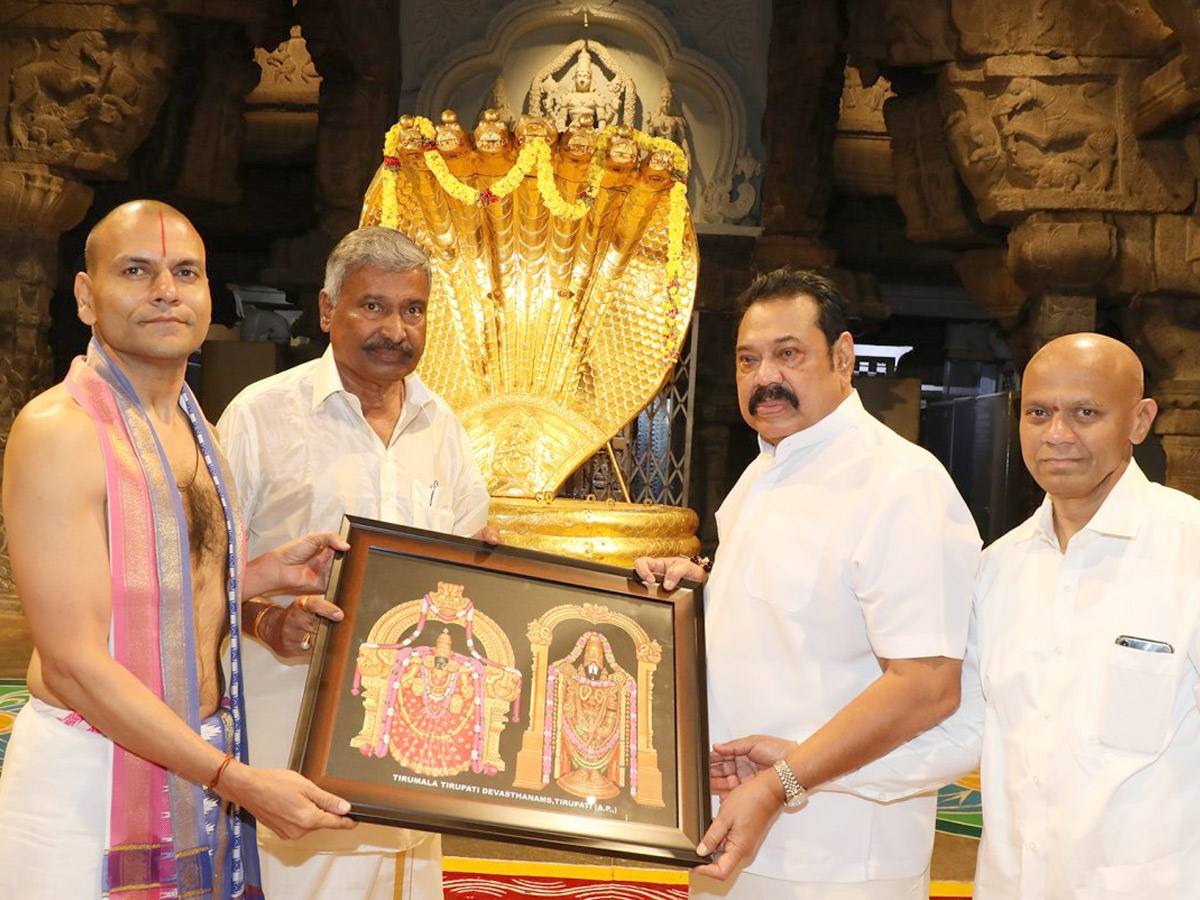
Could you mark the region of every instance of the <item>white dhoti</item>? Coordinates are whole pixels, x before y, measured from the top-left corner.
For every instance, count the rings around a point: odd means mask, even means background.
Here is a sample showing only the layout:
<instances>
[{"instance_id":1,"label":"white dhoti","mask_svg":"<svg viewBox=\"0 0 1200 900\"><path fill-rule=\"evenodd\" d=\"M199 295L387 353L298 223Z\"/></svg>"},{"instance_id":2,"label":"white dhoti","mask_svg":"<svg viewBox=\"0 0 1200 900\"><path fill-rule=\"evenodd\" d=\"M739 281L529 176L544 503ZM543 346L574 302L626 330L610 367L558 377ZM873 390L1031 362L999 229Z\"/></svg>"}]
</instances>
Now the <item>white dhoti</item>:
<instances>
[{"instance_id":1,"label":"white dhoti","mask_svg":"<svg viewBox=\"0 0 1200 900\"><path fill-rule=\"evenodd\" d=\"M102 895L101 872L105 853L111 791L112 743L102 735L61 722L53 708L34 698L21 710L15 722L0 775L0 897L27 900L95 900Z\"/></svg>"},{"instance_id":2,"label":"white dhoti","mask_svg":"<svg viewBox=\"0 0 1200 900\"><path fill-rule=\"evenodd\" d=\"M367 842L360 851L347 846L331 846L330 837L351 838L360 832L377 840L386 840L390 827L361 824L351 831L314 833L295 841L282 840L260 826L259 845L264 894L268 898L286 898L290 900L439 900L443 897L441 835L422 835L423 839L405 851L388 850Z\"/></svg>"}]
</instances>

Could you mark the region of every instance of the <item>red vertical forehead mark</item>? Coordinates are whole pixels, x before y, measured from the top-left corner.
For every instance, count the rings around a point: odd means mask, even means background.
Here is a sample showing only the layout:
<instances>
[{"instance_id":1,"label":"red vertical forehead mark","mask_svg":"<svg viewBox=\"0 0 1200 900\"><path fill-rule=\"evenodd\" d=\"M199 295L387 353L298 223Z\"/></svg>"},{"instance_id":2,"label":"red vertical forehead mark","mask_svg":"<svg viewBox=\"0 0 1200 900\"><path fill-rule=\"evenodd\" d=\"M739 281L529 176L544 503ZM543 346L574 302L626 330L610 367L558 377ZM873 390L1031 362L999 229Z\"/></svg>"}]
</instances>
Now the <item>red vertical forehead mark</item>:
<instances>
[{"instance_id":1,"label":"red vertical forehead mark","mask_svg":"<svg viewBox=\"0 0 1200 900\"><path fill-rule=\"evenodd\" d=\"M161 241L163 258L165 259L167 255L167 250L165 232L165 220L162 210L159 211Z\"/></svg>"}]
</instances>

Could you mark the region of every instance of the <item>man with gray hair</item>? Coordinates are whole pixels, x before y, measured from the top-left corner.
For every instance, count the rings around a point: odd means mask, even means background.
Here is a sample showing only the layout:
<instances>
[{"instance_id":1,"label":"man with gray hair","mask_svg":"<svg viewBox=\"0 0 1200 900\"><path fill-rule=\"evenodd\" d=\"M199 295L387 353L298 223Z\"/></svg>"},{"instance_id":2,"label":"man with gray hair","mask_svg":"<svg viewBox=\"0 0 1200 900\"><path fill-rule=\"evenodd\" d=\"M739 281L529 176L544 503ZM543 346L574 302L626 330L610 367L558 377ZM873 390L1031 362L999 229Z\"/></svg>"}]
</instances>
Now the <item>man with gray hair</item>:
<instances>
[{"instance_id":1,"label":"man with gray hair","mask_svg":"<svg viewBox=\"0 0 1200 900\"><path fill-rule=\"evenodd\" d=\"M276 547L308 522L335 530L346 513L499 542L495 530L486 527L489 498L464 431L444 401L429 391L414 372L425 345L430 273L427 257L413 241L391 229L369 226L346 235L329 256L319 303L321 329L331 336L325 355L249 386L233 400L217 424L243 506L252 555ZM440 838L383 826L360 825L348 839L285 841L259 830L265 895L296 900L383 900L442 897ZM256 765L286 765L305 681L317 616L340 620L341 610L321 597L253 599L242 608L247 631L262 643L245 642L244 662L251 756Z\"/></svg>"}]
</instances>

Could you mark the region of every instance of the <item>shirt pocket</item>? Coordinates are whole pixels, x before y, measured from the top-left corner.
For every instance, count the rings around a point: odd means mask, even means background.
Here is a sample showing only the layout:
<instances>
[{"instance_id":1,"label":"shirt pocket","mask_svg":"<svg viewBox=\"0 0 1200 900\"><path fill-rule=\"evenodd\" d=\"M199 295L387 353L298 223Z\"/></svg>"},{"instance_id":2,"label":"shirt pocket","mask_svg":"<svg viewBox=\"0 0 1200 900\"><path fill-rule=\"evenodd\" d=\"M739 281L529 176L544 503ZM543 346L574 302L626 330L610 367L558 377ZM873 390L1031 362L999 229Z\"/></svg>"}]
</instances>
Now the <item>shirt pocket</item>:
<instances>
[{"instance_id":1,"label":"shirt pocket","mask_svg":"<svg viewBox=\"0 0 1200 900\"><path fill-rule=\"evenodd\" d=\"M1116 749L1149 754L1160 751L1165 740L1176 698L1177 676L1177 654L1148 652L1114 644L1109 647L1105 679L1100 701L1098 736L1100 743Z\"/></svg>"},{"instance_id":2,"label":"shirt pocket","mask_svg":"<svg viewBox=\"0 0 1200 900\"><path fill-rule=\"evenodd\" d=\"M455 519L449 489L437 481L427 482L415 478L412 483L411 501L413 520L412 525L419 528L449 534L453 532Z\"/></svg>"},{"instance_id":3,"label":"shirt pocket","mask_svg":"<svg viewBox=\"0 0 1200 900\"><path fill-rule=\"evenodd\" d=\"M805 608L812 600L822 557L831 532L829 524L809 521L793 516L776 514L767 516L752 541L745 578L745 587L748 594L758 600L789 613Z\"/></svg>"}]
</instances>

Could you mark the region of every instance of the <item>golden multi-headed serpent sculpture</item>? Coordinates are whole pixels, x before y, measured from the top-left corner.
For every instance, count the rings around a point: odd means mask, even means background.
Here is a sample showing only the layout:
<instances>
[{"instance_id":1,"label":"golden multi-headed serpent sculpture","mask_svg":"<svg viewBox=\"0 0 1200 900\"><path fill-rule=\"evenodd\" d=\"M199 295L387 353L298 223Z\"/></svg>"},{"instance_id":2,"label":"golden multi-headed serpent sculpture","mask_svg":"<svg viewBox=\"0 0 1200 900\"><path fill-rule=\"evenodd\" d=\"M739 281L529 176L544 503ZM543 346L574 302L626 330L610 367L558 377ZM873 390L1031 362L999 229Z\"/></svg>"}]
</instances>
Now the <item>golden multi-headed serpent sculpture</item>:
<instances>
[{"instance_id":1,"label":"golden multi-headed serpent sculpture","mask_svg":"<svg viewBox=\"0 0 1200 900\"><path fill-rule=\"evenodd\" d=\"M486 110L472 142L451 111L443 112L440 125L406 115L387 135L384 162L367 192L361 224L383 224L407 233L428 252L434 272L426 350L419 369L422 379L449 403L467 431L492 496L534 497L553 493L581 462L598 450L653 398L676 362L691 311L697 274L696 240L685 198L685 158L676 144L620 126L597 131L586 113L560 135L546 118L522 116L512 135L493 110Z\"/></svg>"}]
</instances>

